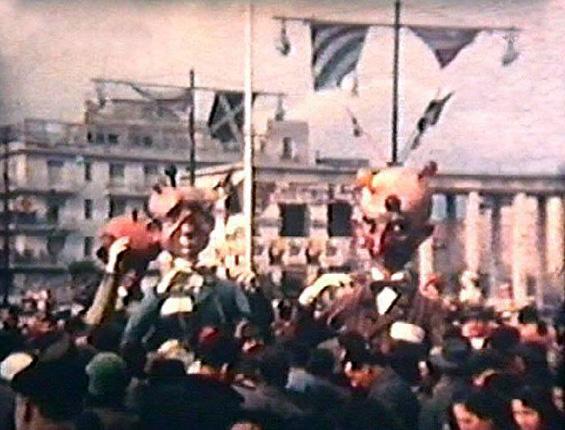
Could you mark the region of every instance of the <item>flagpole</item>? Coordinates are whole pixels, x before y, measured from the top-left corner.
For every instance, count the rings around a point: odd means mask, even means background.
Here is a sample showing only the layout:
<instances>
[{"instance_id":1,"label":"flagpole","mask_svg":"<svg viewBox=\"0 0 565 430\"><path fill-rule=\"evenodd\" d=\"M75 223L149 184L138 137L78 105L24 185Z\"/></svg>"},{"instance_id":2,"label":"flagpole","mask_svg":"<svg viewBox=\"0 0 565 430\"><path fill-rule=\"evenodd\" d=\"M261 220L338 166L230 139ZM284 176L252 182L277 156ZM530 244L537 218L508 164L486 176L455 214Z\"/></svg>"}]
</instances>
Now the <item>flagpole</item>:
<instances>
[{"instance_id":1,"label":"flagpole","mask_svg":"<svg viewBox=\"0 0 565 430\"><path fill-rule=\"evenodd\" d=\"M190 79L189 77L190 91L191 103L189 116L188 120L190 145L190 185L194 186L195 182L195 171L196 167L195 150L195 132L194 128L195 112L194 114L195 106L195 97L194 92L195 80L195 76L194 69L190 69Z\"/></svg>"},{"instance_id":2,"label":"flagpole","mask_svg":"<svg viewBox=\"0 0 565 430\"><path fill-rule=\"evenodd\" d=\"M252 123L253 119L252 105L253 93L253 69L252 65L253 57L253 5L252 0L248 0L247 7L247 20L245 30L245 59L244 82L244 137L243 168L244 178L243 191L245 226L245 258L246 270L253 271L253 213L254 209L253 176L253 127Z\"/></svg>"},{"instance_id":3,"label":"flagpole","mask_svg":"<svg viewBox=\"0 0 565 430\"><path fill-rule=\"evenodd\" d=\"M398 91L399 69L399 47L400 25L400 17L401 1L397 0L395 2L394 42L393 67L393 88L392 111L392 137L391 160L390 164L394 165L398 163Z\"/></svg>"},{"instance_id":4,"label":"flagpole","mask_svg":"<svg viewBox=\"0 0 565 430\"><path fill-rule=\"evenodd\" d=\"M3 231L2 266L3 271L2 281L3 285L2 294L2 305L9 305L9 296L11 292L13 281L12 273L10 265L10 250L10 217L10 180L9 171L10 139L7 128L0 129L0 142L3 146L3 184L4 188L3 199Z\"/></svg>"}]
</instances>

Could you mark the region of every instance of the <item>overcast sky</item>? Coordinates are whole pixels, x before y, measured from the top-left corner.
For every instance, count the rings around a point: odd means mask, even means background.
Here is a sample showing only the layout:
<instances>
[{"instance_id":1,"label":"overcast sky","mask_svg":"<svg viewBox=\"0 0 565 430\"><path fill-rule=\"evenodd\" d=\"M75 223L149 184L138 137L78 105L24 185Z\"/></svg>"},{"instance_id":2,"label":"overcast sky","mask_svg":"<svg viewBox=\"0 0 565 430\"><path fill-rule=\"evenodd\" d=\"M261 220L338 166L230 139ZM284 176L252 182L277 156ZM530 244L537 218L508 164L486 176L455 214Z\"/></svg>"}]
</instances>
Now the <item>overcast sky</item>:
<instances>
[{"instance_id":1,"label":"overcast sky","mask_svg":"<svg viewBox=\"0 0 565 430\"><path fill-rule=\"evenodd\" d=\"M499 61L506 45L501 33L482 32L447 68L440 70L432 53L423 42L410 31L403 31L401 41L400 114L400 141L406 143L427 103L439 92L455 91L437 126L426 135L421 148L412 155L411 162L418 164L435 157L445 170L533 173L556 172L565 165L565 103L563 29L565 25L565 1L553 0L405 0L402 19L408 23L501 26L516 26L522 28L518 43L520 59L506 68ZM81 121L85 97L92 96L91 77L118 78L186 85L190 68L195 68L197 84L240 89L243 83L245 5L241 2L211 1L70 0L66 1L0 0L0 123L5 124L31 117ZM359 64L359 97L352 97L348 91L313 93L311 81L309 27L299 22L287 25L293 49L288 57L281 57L273 47L279 27L272 15L314 16L331 20L393 22L393 0L294 1L281 2L256 2L254 21L254 88L286 92L288 116L310 122L312 148L330 156L370 157L376 163L388 156L390 140L392 33L388 28L370 31ZM256 123L259 131L274 109L274 101L262 100L257 103ZM370 137L353 138L346 109L354 111Z\"/></svg>"}]
</instances>

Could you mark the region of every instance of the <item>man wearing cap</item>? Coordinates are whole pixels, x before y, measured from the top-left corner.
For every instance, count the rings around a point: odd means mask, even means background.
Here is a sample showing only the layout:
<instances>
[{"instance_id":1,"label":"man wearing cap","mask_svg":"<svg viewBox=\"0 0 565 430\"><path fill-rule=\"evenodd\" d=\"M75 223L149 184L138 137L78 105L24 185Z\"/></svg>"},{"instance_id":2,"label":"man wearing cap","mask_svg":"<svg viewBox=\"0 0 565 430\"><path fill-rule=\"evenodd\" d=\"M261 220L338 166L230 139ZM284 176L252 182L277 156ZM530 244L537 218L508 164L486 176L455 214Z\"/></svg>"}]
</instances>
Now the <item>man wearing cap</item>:
<instances>
[{"instance_id":1,"label":"man wearing cap","mask_svg":"<svg viewBox=\"0 0 565 430\"><path fill-rule=\"evenodd\" d=\"M132 430L136 428L139 423L137 417L126 409L124 405L124 399L126 394L126 390L130 380L126 363L121 357L114 353L106 352L96 354L86 367L86 372L89 378L88 391L86 402L87 411L95 415L100 423L103 430Z\"/></svg>"},{"instance_id":2,"label":"man wearing cap","mask_svg":"<svg viewBox=\"0 0 565 430\"><path fill-rule=\"evenodd\" d=\"M35 355L20 356L17 361L18 366L12 367L11 386L16 393L15 426L16 430L72 430L76 428L74 421L82 411L82 404L88 381L84 368L70 339L65 335L53 337L51 342Z\"/></svg>"}]
</instances>

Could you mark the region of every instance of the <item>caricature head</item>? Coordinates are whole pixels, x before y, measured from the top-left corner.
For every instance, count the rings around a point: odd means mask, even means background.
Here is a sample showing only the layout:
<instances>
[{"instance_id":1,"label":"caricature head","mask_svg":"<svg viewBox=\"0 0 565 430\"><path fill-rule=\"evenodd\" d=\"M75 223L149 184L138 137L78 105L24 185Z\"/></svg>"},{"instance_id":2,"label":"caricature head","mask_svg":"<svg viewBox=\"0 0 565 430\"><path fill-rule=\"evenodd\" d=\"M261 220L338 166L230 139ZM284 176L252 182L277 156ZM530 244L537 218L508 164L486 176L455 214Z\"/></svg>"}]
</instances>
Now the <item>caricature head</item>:
<instances>
[{"instance_id":1,"label":"caricature head","mask_svg":"<svg viewBox=\"0 0 565 430\"><path fill-rule=\"evenodd\" d=\"M360 189L359 203L363 219L356 225L356 234L362 245L368 249L372 257L389 270L394 271L401 269L411 258L420 243L432 233L433 227L427 223L431 214L432 200L432 194L427 180L437 172L437 165L431 161L425 168L420 171L408 168L398 167L390 167L374 173L368 170L363 170L358 173L357 184Z\"/></svg>"},{"instance_id":2,"label":"caricature head","mask_svg":"<svg viewBox=\"0 0 565 430\"><path fill-rule=\"evenodd\" d=\"M162 249L169 251L173 255L191 261L195 261L202 250L207 246L214 224L213 206L218 196L214 191L201 189L193 187L167 187L155 186L150 197L148 207L150 214L160 225L160 241Z\"/></svg>"}]
</instances>

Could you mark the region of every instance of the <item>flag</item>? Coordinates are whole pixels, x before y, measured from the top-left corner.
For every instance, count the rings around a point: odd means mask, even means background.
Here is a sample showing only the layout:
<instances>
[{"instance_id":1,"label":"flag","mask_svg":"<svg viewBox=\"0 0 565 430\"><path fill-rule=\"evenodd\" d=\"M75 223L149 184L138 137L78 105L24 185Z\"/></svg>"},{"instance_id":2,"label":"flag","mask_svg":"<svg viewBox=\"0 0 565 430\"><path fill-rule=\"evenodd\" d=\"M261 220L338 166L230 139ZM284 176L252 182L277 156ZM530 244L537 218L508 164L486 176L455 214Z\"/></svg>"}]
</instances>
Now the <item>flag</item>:
<instances>
[{"instance_id":1,"label":"flag","mask_svg":"<svg viewBox=\"0 0 565 430\"><path fill-rule=\"evenodd\" d=\"M344 77L355 71L363 48L368 29L368 25L340 24L328 24L312 22L311 27L312 56L311 63L315 91L339 87Z\"/></svg>"},{"instance_id":2,"label":"flag","mask_svg":"<svg viewBox=\"0 0 565 430\"><path fill-rule=\"evenodd\" d=\"M360 124L356 116L348 109L347 110L347 111L350 117L352 129L352 133L354 137L361 137L364 133L363 129Z\"/></svg>"},{"instance_id":3,"label":"flag","mask_svg":"<svg viewBox=\"0 0 565 430\"><path fill-rule=\"evenodd\" d=\"M241 143L243 139L242 130L244 119L244 93L237 91L220 91L215 93L213 104L208 121L208 125L211 136L225 143L230 142L236 142ZM254 93L253 100L256 97Z\"/></svg>"},{"instance_id":4,"label":"flag","mask_svg":"<svg viewBox=\"0 0 565 430\"><path fill-rule=\"evenodd\" d=\"M130 85L133 90L144 98L155 104L156 112L159 117L163 117L168 114L173 115L180 120L184 121L188 121L188 117L193 106L193 95L191 89L187 88L169 89L171 88L161 89L153 89L149 86L143 86L132 83Z\"/></svg>"},{"instance_id":5,"label":"flag","mask_svg":"<svg viewBox=\"0 0 565 430\"><path fill-rule=\"evenodd\" d=\"M435 98L429 103L424 113L417 122L415 134L410 144L406 146L401 160L405 161L410 152L420 146L422 136L429 127L436 125L446 103L452 96L454 92L451 92L442 98Z\"/></svg>"},{"instance_id":6,"label":"flag","mask_svg":"<svg viewBox=\"0 0 565 430\"><path fill-rule=\"evenodd\" d=\"M439 27L433 28L414 26L408 27L419 37L420 37L433 52L442 69L451 63L462 49L473 42L479 31L478 29L451 29Z\"/></svg>"},{"instance_id":7,"label":"flag","mask_svg":"<svg viewBox=\"0 0 565 430\"><path fill-rule=\"evenodd\" d=\"M164 86L156 84L135 83L128 81L118 81L97 79L95 81L95 89L97 98L98 110L104 109L108 103L128 102L141 99L154 106L154 112L158 117L171 119L174 121L188 121L188 117L193 107L193 93L191 89L186 87L182 87Z\"/></svg>"}]
</instances>

